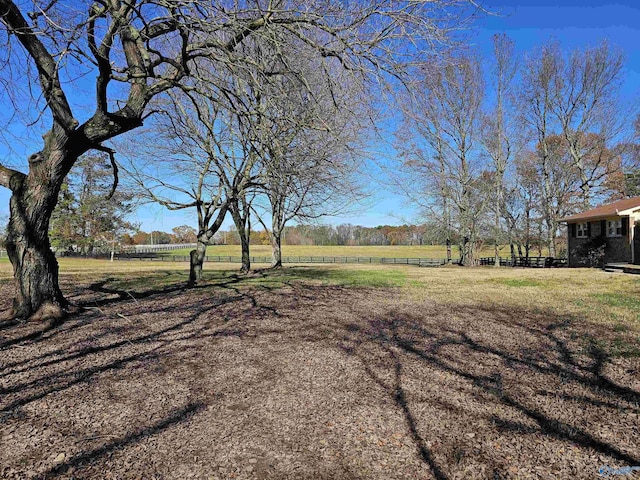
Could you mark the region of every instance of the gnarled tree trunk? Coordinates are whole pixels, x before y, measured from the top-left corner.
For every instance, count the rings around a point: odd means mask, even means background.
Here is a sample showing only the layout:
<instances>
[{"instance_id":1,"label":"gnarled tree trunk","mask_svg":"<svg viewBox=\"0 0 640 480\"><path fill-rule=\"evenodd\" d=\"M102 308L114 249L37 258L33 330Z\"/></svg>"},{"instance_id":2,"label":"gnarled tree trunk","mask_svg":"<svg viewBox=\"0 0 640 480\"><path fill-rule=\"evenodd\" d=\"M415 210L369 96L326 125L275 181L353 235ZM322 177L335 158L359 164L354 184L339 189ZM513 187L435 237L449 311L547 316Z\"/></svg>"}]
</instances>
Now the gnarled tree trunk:
<instances>
[{"instance_id":1,"label":"gnarled tree trunk","mask_svg":"<svg viewBox=\"0 0 640 480\"><path fill-rule=\"evenodd\" d=\"M203 263L205 258L208 239L205 241L199 235L196 249L190 251L190 262L189 285L193 286L202 280Z\"/></svg>"},{"instance_id":2,"label":"gnarled tree trunk","mask_svg":"<svg viewBox=\"0 0 640 480\"><path fill-rule=\"evenodd\" d=\"M272 199L271 203L272 207L272 225L270 238L272 249L272 255L271 268L278 268L282 267L282 254L281 250L282 234L284 227L282 207L283 202L278 200L282 199L278 197L277 199Z\"/></svg>"},{"instance_id":3,"label":"gnarled tree trunk","mask_svg":"<svg viewBox=\"0 0 640 480\"><path fill-rule=\"evenodd\" d=\"M229 203L229 208L241 242L242 258L241 273L248 273L251 267L250 254L250 237L251 225L249 215L249 205L245 198L240 198L237 196L233 196Z\"/></svg>"},{"instance_id":4,"label":"gnarled tree trunk","mask_svg":"<svg viewBox=\"0 0 640 480\"><path fill-rule=\"evenodd\" d=\"M12 196L10 202L10 217L5 245L14 273L15 294L12 310L6 315L13 318L37 320L62 317L68 304L61 292L58 281L58 264L50 245L48 234L49 222L64 176L62 172L52 173L48 162L51 158L45 158L43 152L30 157L30 172L28 176L15 171L12 177Z\"/></svg>"},{"instance_id":5,"label":"gnarled tree trunk","mask_svg":"<svg viewBox=\"0 0 640 480\"><path fill-rule=\"evenodd\" d=\"M199 230L197 236L197 243L196 248L190 252L190 263L189 286L193 286L202 280L203 265L206 255L206 250L211 240L222 224L228 210L228 203L224 202L219 205L212 203L205 208L202 204L197 205ZM217 215L215 221L209 226L210 219L217 208Z\"/></svg>"}]
</instances>

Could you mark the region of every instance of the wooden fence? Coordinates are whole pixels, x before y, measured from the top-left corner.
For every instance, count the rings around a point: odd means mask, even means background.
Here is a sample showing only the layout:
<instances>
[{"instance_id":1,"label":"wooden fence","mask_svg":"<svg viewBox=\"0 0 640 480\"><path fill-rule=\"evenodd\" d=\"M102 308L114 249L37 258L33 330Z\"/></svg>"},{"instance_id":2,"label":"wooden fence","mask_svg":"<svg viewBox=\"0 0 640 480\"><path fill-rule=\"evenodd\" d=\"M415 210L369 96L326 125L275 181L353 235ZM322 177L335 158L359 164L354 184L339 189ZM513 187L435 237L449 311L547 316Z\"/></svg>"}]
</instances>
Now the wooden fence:
<instances>
[{"instance_id":1,"label":"wooden fence","mask_svg":"<svg viewBox=\"0 0 640 480\"><path fill-rule=\"evenodd\" d=\"M351 264L396 264L413 265L425 267L430 266L441 266L449 263L443 258L416 258L333 256L282 256L282 262L292 264L300 263ZM510 267L539 268L562 267L567 266L567 259L550 257L500 257L500 265ZM116 253L113 260L128 261L189 262L189 255L159 255L155 252L137 252L135 253ZM241 263L241 256L215 256L209 255L205 257L205 262L220 263ZM66 252L59 252L57 256L69 256L77 258L93 258L106 259L110 258L110 254L106 253L102 254L84 255ZM251 263L271 263L271 256L250 256ZM479 259L480 266L494 266L495 257L483 257ZM6 252L0 249L0 257L6 256Z\"/></svg>"},{"instance_id":2,"label":"wooden fence","mask_svg":"<svg viewBox=\"0 0 640 480\"><path fill-rule=\"evenodd\" d=\"M447 263L446 259L424 258L400 258L378 257L351 257L329 256L283 256L281 262L291 264L311 264L316 263L333 264L337 263L344 264L398 264L424 266L441 266ZM127 261L131 260L146 261L171 262L189 262L189 256L140 254L116 254L114 260ZM204 261L215 263L241 263L242 259L240 256L215 256L207 255ZM271 263L271 257L261 256L250 256L251 263ZM101 255L97 258L108 258L108 255Z\"/></svg>"},{"instance_id":3,"label":"wooden fence","mask_svg":"<svg viewBox=\"0 0 640 480\"><path fill-rule=\"evenodd\" d=\"M500 257L500 266L534 268L542 268L563 267L567 266L567 258L542 257ZM480 259L480 266L493 266L495 263L495 257L484 257Z\"/></svg>"}]
</instances>

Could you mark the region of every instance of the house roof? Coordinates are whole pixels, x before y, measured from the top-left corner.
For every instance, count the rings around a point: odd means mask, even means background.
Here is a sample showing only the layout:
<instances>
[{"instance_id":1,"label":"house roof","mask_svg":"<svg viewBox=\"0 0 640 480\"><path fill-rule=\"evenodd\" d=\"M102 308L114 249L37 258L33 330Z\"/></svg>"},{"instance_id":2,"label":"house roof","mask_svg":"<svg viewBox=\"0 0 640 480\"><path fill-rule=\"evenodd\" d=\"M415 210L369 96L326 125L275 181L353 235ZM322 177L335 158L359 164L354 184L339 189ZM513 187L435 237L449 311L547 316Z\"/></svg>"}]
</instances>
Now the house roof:
<instances>
[{"instance_id":1,"label":"house roof","mask_svg":"<svg viewBox=\"0 0 640 480\"><path fill-rule=\"evenodd\" d=\"M600 206L593 209L566 217L560 220L562 222L573 222L581 220L600 219L615 216L628 216L636 210L640 209L640 197L631 197L633 198L628 198Z\"/></svg>"}]
</instances>

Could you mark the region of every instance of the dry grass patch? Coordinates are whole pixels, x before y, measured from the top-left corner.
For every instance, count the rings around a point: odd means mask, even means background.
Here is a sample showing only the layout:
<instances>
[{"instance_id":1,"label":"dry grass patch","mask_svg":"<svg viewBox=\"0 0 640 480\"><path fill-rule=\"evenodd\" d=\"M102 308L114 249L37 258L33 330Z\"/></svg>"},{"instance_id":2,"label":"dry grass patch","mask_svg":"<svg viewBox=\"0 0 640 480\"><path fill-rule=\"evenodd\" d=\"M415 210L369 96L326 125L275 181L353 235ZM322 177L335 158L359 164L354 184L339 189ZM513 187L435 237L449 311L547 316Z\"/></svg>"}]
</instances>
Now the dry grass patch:
<instances>
[{"instance_id":1,"label":"dry grass patch","mask_svg":"<svg viewBox=\"0 0 640 480\"><path fill-rule=\"evenodd\" d=\"M408 269L407 274L411 287L410 294L416 298L433 299L450 304L513 307L534 311L549 310L562 314L571 315L596 323L612 325L623 323L640 331L640 305L637 300L640 296L640 278L630 275L611 274L595 269L529 269L507 268L495 269L491 267L475 268L445 267L436 269Z\"/></svg>"}]
</instances>

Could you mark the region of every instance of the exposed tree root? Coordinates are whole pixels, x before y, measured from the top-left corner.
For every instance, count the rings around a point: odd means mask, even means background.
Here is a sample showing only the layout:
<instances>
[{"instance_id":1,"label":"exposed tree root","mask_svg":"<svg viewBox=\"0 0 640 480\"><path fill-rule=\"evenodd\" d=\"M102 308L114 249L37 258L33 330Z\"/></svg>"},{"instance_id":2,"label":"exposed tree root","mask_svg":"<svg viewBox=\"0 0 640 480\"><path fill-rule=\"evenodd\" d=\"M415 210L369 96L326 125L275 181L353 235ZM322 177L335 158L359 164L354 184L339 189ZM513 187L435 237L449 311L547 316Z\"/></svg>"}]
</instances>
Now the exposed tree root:
<instances>
[{"instance_id":1,"label":"exposed tree root","mask_svg":"<svg viewBox=\"0 0 640 480\"><path fill-rule=\"evenodd\" d=\"M30 322L31 321L58 320L63 318L67 315L67 311L60 306L51 302L44 302L36 312L29 317Z\"/></svg>"},{"instance_id":2,"label":"exposed tree root","mask_svg":"<svg viewBox=\"0 0 640 480\"><path fill-rule=\"evenodd\" d=\"M10 309L0 314L0 322L11 322L16 320L15 315L16 317L16 311L12 308L10 308Z\"/></svg>"}]
</instances>

